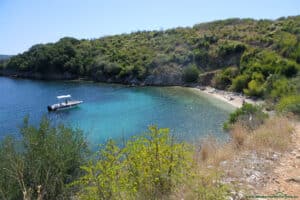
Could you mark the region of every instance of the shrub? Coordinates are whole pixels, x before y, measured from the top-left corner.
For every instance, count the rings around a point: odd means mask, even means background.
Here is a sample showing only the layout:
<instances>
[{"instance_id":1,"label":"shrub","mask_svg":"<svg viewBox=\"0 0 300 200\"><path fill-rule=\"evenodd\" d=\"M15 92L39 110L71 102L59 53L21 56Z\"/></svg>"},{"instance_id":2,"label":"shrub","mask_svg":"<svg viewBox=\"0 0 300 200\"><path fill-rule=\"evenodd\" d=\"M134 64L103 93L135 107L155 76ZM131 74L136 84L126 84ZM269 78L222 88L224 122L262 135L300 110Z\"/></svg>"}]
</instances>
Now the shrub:
<instances>
[{"instance_id":1,"label":"shrub","mask_svg":"<svg viewBox=\"0 0 300 200\"><path fill-rule=\"evenodd\" d=\"M278 73L287 77L291 77L297 74L298 70L298 67L296 63L294 62L281 62L280 64L280 68L277 69Z\"/></svg>"},{"instance_id":2,"label":"shrub","mask_svg":"<svg viewBox=\"0 0 300 200\"><path fill-rule=\"evenodd\" d=\"M225 56L236 53L243 53L245 51L246 47L244 44L237 42L231 42L227 41L219 45L218 50L218 54L221 56Z\"/></svg>"},{"instance_id":3,"label":"shrub","mask_svg":"<svg viewBox=\"0 0 300 200\"><path fill-rule=\"evenodd\" d=\"M238 72L238 69L235 67L229 67L216 74L213 79L213 83L214 87L218 88L219 89L226 89L232 83L232 79L237 76Z\"/></svg>"},{"instance_id":4,"label":"shrub","mask_svg":"<svg viewBox=\"0 0 300 200\"><path fill-rule=\"evenodd\" d=\"M127 142L123 149L119 149L114 142L110 141L100 150L98 157L95 163L90 163L82 167L86 174L73 184L78 185L82 188L78 195L84 199L147 199L157 199L170 193L178 184L182 183L182 179L188 174L188 167L190 151L186 147L184 143L175 142L173 138L169 134L169 129L159 129L154 126L150 126L149 131L143 136L137 137Z\"/></svg>"},{"instance_id":5,"label":"shrub","mask_svg":"<svg viewBox=\"0 0 300 200\"><path fill-rule=\"evenodd\" d=\"M281 97L286 96L293 94L296 90L294 85L287 79L283 77L276 75L271 75L273 76L269 77L265 84L266 90L266 96L271 99L277 102Z\"/></svg>"},{"instance_id":6,"label":"shrub","mask_svg":"<svg viewBox=\"0 0 300 200\"><path fill-rule=\"evenodd\" d=\"M262 83L259 82L255 80L253 80L248 83L248 88L246 88L242 91L247 95L250 96L261 97L263 94L264 93L264 89Z\"/></svg>"},{"instance_id":7,"label":"shrub","mask_svg":"<svg viewBox=\"0 0 300 200\"><path fill-rule=\"evenodd\" d=\"M243 74L238 76L232 80L232 85L230 86L230 90L238 92L242 92L244 88L246 88L248 83L250 79L248 75Z\"/></svg>"},{"instance_id":8,"label":"shrub","mask_svg":"<svg viewBox=\"0 0 300 200\"><path fill-rule=\"evenodd\" d=\"M242 124L247 127L251 129L253 129L257 127L264 122L264 120L269 116L263 112L261 108L262 107L255 106L251 104L245 103L242 107L237 109L232 113L230 115L228 121L224 123L223 127L226 129L232 128L231 125L239 121Z\"/></svg>"},{"instance_id":9,"label":"shrub","mask_svg":"<svg viewBox=\"0 0 300 200\"><path fill-rule=\"evenodd\" d=\"M202 49L196 49L194 52L194 58L195 62L197 65L198 66L204 66L208 64L209 59L209 55L207 51Z\"/></svg>"},{"instance_id":10,"label":"shrub","mask_svg":"<svg viewBox=\"0 0 300 200\"><path fill-rule=\"evenodd\" d=\"M122 68L117 64L115 63L109 63L105 65L104 66L104 70L103 68L104 73L108 74L109 75L115 75L119 74Z\"/></svg>"},{"instance_id":11,"label":"shrub","mask_svg":"<svg viewBox=\"0 0 300 200\"><path fill-rule=\"evenodd\" d=\"M21 130L21 137L18 139L5 139L0 146L0 157L1 161L0 165L2 170L0 172L0 191L4 191L4 193L0 192L1 199L38 199L63 199L69 196L71 192L66 185L78 177L80 173L80 166L84 164L84 159L87 152L87 148L81 131L76 130L60 125L56 127L50 125L48 120L45 117L41 122L38 128L29 125L27 119L24 120L24 124Z\"/></svg>"},{"instance_id":12,"label":"shrub","mask_svg":"<svg viewBox=\"0 0 300 200\"><path fill-rule=\"evenodd\" d=\"M291 96L282 97L276 107L276 109L280 112L291 112L295 114L300 115L300 95L289 95Z\"/></svg>"},{"instance_id":13,"label":"shrub","mask_svg":"<svg viewBox=\"0 0 300 200\"><path fill-rule=\"evenodd\" d=\"M197 82L200 71L199 70L195 65L190 65L184 69L183 76L185 82L190 82L188 83Z\"/></svg>"}]
</instances>

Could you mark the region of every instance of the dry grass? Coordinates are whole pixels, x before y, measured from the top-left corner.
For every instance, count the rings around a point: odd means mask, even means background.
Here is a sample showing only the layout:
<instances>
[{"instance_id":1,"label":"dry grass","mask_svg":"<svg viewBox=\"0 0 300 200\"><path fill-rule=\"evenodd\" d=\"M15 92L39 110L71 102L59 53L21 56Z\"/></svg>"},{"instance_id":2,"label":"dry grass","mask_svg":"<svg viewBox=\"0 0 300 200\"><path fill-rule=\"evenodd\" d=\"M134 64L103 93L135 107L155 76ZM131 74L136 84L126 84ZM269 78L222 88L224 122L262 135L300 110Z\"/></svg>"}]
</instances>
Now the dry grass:
<instances>
[{"instance_id":1,"label":"dry grass","mask_svg":"<svg viewBox=\"0 0 300 200\"><path fill-rule=\"evenodd\" d=\"M287 149L291 141L291 135L293 131L292 125L287 117L273 117L266 120L266 122L253 131L251 131L241 124L243 123L236 123L230 133L231 139L230 141L224 144L218 142L215 138L211 136L205 139L201 143L201 147L199 151L195 154L195 160L202 165L211 165L218 166L222 161L234 159L234 157L238 155L245 150L266 151L266 150L273 151L283 151Z\"/></svg>"},{"instance_id":2,"label":"dry grass","mask_svg":"<svg viewBox=\"0 0 300 200\"><path fill-rule=\"evenodd\" d=\"M209 137L205 139L201 142L200 157L200 161L205 162L206 162L210 159L215 155L217 150L219 146L219 145L216 139L212 136Z\"/></svg>"},{"instance_id":3,"label":"dry grass","mask_svg":"<svg viewBox=\"0 0 300 200\"><path fill-rule=\"evenodd\" d=\"M231 135L232 141L232 145L239 150L243 148L246 141L249 135L249 131L240 123L236 123L233 127L230 133Z\"/></svg>"},{"instance_id":4,"label":"dry grass","mask_svg":"<svg viewBox=\"0 0 300 200\"><path fill-rule=\"evenodd\" d=\"M234 159L235 155L239 154L238 153L236 147L235 149L231 143L227 143L225 144L224 144L218 148L214 157L211 161L213 161L210 163L216 166L220 166L218 165L223 161L227 160Z\"/></svg>"},{"instance_id":5,"label":"dry grass","mask_svg":"<svg viewBox=\"0 0 300 200\"><path fill-rule=\"evenodd\" d=\"M233 148L233 146L231 142L225 143L221 143L217 141L217 139L212 136L211 136L207 138L203 140L202 139L200 151L196 154L195 155L195 159L197 162L202 168L209 165L217 166L223 161L233 158L236 153L236 148Z\"/></svg>"},{"instance_id":6,"label":"dry grass","mask_svg":"<svg viewBox=\"0 0 300 200\"><path fill-rule=\"evenodd\" d=\"M253 133L248 137L247 146L250 148L258 150L273 150L282 151L287 150L291 141L291 136L293 132L293 127L288 118L284 117L273 117L267 121L257 129L253 131Z\"/></svg>"},{"instance_id":7,"label":"dry grass","mask_svg":"<svg viewBox=\"0 0 300 200\"><path fill-rule=\"evenodd\" d=\"M230 133L231 139L228 143L221 143L214 137L210 136L203 140L202 141L200 147L195 153L194 157L195 165L191 170L193 171L194 177L189 179L171 195L171 199L205 199L204 196L211 195L216 195L211 199L226 195L226 188L218 188L216 184L222 179L224 167L221 163L223 161L228 161L226 166L230 168L231 161L244 155L245 152L251 152L256 151L257 153L269 151L284 151L288 149L291 141L293 130L292 125L287 117L273 117L266 120L264 124L252 131L248 129L241 123L236 123ZM231 173L227 172L226 176L238 177L240 173L234 174L230 174L236 172L235 170L240 168L235 168L232 166L234 168ZM240 165L247 164L247 162L243 163L243 159L240 159ZM236 187L236 185L229 185L229 187Z\"/></svg>"}]
</instances>

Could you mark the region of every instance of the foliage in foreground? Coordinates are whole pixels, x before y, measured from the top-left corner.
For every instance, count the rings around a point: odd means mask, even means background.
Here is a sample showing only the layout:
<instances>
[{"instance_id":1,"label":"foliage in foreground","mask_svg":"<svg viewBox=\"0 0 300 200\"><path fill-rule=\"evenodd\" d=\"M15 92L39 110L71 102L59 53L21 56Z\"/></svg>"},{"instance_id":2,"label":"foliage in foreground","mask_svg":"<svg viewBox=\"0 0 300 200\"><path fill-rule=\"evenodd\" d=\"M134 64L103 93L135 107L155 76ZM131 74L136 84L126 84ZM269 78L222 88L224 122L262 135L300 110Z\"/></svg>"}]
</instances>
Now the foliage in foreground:
<instances>
[{"instance_id":1,"label":"foliage in foreground","mask_svg":"<svg viewBox=\"0 0 300 200\"><path fill-rule=\"evenodd\" d=\"M15 138L8 137L1 142L0 149L0 199L22 199L26 200L35 199L65 199L70 196L72 192L66 185L76 179L80 174L79 166L83 165L87 154L87 146L81 131L72 129L61 125L55 127L51 126L49 121L44 117L37 128L28 124L28 119L24 119L24 124L20 131L22 136Z\"/></svg>"},{"instance_id":2,"label":"foliage in foreground","mask_svg":"<svg viewBox=\"0 0 300 200\"><path fill-rule=\"evenodd\" d=\"M193 199L206 199L210 200L225 199L228 194L229 187L220 182L221 173L214 170L204 172L194 157L195 153L191 145L176 140L169 133L169 129L159 129L154 126L150 126L148 132L143 135L132 138L121 148L112 140L103 145L93 158L88 157L87 147L81 131L72 129L62 125L52 126L45 117L38 127L30 126L26 118L20 131L22 136L16 138L8 137L1 142L0 147L1 170L0 175L0 199L22 199L26 200L37 199L68 199L72 198L87 199L167 199L178 196L177 191L184 189L190 192L178 194Z\"/></svg>"},{"instance_id":3,"label":"foliage in foreground","mask_svg":"<svg viewBox=\"0 0 300 200\"><path fill-rule=\"evenodd\" d=\"M244 149L255 150L276 150L283 151L288 148L291 140L291 134L293 130L287 118L277 117L264 120L264 124L256 126L251 129L238 118L245 114L257 114L257 108L247 105L232 116L232 121L238 122L231 128L231 140L223 145L217 144L215 140L201 144L200 152L189 144L177 141L169 133L169 129L159 129L154 126L150 126L148 132L140 136L132 138L120 147L112 139L103 145L93 158L86 162L87 156L86 144L80 131L71 129L60 125L56 127L51 126L47 120L43 119L38 128L29 125L26 119L21 131L21 138L7 138L1 143L0 148L1 169L0 174L0 195L1 199L58 199L67 199L71 198L86 199L174 199L182 198L189 199L226 200L232 187L221 182L222 172L217 167L221 161L230 160L233 154L236 155Z\"/></svg>"},{"instance_id":4,"label":"foliage in foreground","mask_svg":"<svg viewBox=\"0 0 300 200\"><path fill-rule=\"evenodd\" d=\"M197 163L192 158L193 152L187 144L180 142L176 142L170 134L168 129L159 129L154 126L150 126L148 131L145 135L137 137L127 142L124 148L120 148L111 140L106 143L97 154L97 159L82 167L86 174L73 183L81 188L77 196L81 199L167 199L180 188L184 187L192 193L187 195L193 199L206 199L210 200L221 199L225 199L228 194L228 187L219 181L220 177L215 171L204 174L200 173Z\"/></svg>"}]
</instances>

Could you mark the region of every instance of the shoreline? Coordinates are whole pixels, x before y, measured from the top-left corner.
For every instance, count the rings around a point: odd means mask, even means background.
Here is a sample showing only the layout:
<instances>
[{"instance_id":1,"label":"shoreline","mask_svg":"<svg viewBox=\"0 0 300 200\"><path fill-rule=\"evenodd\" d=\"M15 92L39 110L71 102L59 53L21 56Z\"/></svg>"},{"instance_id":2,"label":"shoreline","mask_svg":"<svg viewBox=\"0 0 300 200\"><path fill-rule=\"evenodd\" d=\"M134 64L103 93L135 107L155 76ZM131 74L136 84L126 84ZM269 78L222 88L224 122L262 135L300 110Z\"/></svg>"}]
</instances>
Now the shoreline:
<instances>
[{"instance_id":1,"label":"shoreline","mask_svg":"<svg viewBox=\"0 0 300 200\"><path fill-rule=\"evenodd\" d=\"M203 88L195 87L190 88L191 90L201 94L205 94L206 95L222 101L227 103L231 105L236 108L241 108L244 102L247 103L255 105L261 105L263 102L263 100L254 100L247 97L242 94L236 93L231 92L223 90L218 90L212 87L208 86Z\"/></svg>"},{"instance_id":2,"label":"shoreline","mask_svg":"<svg viewBox=\"0 0 300 200\"><path fill-rule=\"evenodd\" d=\"M244 95L240 93L236 93L223 90L219 90L214 88L210 86L196 86L192 87L185 85L173 85L175 86L169 85L133 85L121 83L98 82L96 82L92 80L83 78L80 78L76 79L70 79L50 80L41 80L44 81L64 81L76 83L84 82L85 83L96 83L121 85L126 87L180 87L189 89L199 94L203 94L212 98L220 100L229 104L235 108L239 108L243 106L243 102L249 103L255 105L261 105L263 102L263 100L254 100L245 96ZM17 77L18 80L19 79L40 80L42 79L35 79L29 78ZM0 77L4 77L8 78L17 79L14 77L10 76L6 76L0 75Z\"/></svg>"}]
</instances>

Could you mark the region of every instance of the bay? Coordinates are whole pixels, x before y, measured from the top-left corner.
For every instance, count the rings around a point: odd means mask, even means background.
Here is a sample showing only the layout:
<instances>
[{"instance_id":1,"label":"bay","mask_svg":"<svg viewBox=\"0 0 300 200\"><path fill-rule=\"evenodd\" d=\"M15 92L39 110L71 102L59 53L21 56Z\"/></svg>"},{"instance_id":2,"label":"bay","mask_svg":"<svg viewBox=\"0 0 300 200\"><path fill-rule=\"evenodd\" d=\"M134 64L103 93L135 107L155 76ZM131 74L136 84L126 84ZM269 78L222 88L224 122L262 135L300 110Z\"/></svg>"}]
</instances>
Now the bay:
<instances>
[{"instance_id":1,"label":"bay","mask_svg":"<svg viewBox=\"0 0 300 200\"><path fill-rule=\"evenodd\" d=\"M73 127L82 129L87 139L92 147L104 142L108 139L122 140L143 133L149 125L155 125L170 128L171 132L179 138L188 141L195 141L210 134L222 139L227 137L222 128L223 123L234 109L231 105L216 99L192 91L186 88L178 87L130 87L114 84L106 84L86 82L56 81L43 81L20 79L12 79L0 76L0 139L8 135L14 135L19 136L19 129L25 116L29 116L30 123L37 126L42 116L48 117L53 124L57 124L62 123ZM56 95L71 94L74 99L85 101L79 107L68 110L53 112L47 112L47 106L57 102Z\"/></svg>"}]
</instances>

